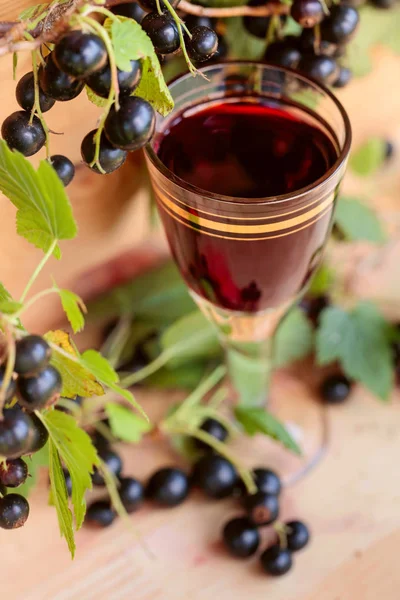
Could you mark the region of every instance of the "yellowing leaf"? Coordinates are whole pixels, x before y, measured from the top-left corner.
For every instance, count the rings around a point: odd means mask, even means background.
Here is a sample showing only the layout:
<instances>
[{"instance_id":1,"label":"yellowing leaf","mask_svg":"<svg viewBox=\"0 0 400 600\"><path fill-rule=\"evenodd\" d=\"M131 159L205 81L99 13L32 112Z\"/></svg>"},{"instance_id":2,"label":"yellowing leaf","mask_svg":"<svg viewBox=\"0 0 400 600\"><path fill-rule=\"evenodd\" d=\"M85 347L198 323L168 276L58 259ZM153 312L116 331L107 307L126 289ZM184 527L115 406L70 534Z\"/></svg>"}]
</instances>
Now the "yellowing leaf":
<instances>
[{"instance_id":1,"label":"yellowing leaf","mask_svg":"<svg viewBox=\"0 0 400 600\"><path fill-rule=\"evenodd\" d=\"M142 60L142 77L140 82L133 95L141 97L150 103L156 111L160 113L162 116L166 116L170 113L174 106L173 100L169 90L165 82L157 55L153 51L151 55Z\"/></svg>"}]
</instances>

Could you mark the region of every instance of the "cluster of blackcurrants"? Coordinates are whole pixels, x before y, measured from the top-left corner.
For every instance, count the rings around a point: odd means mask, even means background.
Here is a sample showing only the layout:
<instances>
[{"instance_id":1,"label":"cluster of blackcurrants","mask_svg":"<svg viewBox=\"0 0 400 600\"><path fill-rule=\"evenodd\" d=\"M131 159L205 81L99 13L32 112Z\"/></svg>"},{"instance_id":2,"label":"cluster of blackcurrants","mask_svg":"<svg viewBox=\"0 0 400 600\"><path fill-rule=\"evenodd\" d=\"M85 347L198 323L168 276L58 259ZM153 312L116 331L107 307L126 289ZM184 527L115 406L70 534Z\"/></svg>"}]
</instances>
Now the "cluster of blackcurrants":
<instances>
[{"instance_id":1,"label":"cluster of blackcurrants","mask_svg":"<svg viewBox=\"0 0 400 600\"><path fill-rule=\"evenodd\" d=\"M49 362L51 355L51 348L41 336L29 335L16 342L16 352L13 376L5 391L5 406L0 424L0 457L4 460L0 464L0 528L13 529L23 526L29 514L29 504L21 494L8 493L8 489L17 488L25 482L28 475L28 468L21 456L29 456L41 449L47 442L48 432L34 411L50 405L58 399L62 383L60 373ZM0 370L0 387L6 374L3 366Z\"/></svg>"},{"instance_id":2,"label":"cluster of blackcurrants","mask_svg":"<svg viewBox=\"0 0 400 600\"><path fill-rule=\"evenodd\" d=\"M222 536L225 545L230 554L242 558L249 557L256 553L261 542L259 528L276 522L279 515L279 496L282 487L279 477L271 469L259 468L253 470L253 478L257 488L256 493L249 495L234 466L226 458L211 451L210 447L198 440L191 441L201 455L194 465L190 475L175 467L167 467L157 470L144 486L136 479L129 477L121 477L123 467L121 458L102 438L95 440L99 455L113 474L120 479L119 495L127 513L135 512L146 499L162 507L174 507L180 505L188 496L191 488L198 488L210 498L215 500L233 497L239 500L245 511L245 515L231 520L224 526ZM309 530L300 520L277 525L280 541L276 541L261 554L261 563L266 572L273 575L282 575L292 567L292 553L306 546L309 540ZM101 499L94 502L87 508L86 523L103 527L109 526L115 519L116 513L109 499ZM229 431L218 421L209 417L203 422L201 429L221 442L227 441ZM93 476L93 484L100 487L105 485L101 474L96 470ZM71 483L68 473L65 473L68 488L71 493Z\"/></svg>"}]
</instances>

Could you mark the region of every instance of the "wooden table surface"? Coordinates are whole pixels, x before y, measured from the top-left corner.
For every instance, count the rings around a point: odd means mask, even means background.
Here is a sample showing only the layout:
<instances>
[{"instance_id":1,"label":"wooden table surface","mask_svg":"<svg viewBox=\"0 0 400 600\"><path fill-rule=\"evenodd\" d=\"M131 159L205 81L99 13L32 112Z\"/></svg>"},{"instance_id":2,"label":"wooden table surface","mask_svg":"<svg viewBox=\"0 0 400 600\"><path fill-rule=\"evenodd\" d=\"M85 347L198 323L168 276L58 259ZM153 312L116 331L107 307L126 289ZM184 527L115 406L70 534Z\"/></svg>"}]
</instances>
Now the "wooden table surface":
<instances>
[{"instance_id":1,"label":"wooden table surface","mask_svg":"<svg viewBox=\"0 0 400 600\"><path fill-rule=\"evenodd\" d=\"M60 540L54 509L46 506L47 488L45 479L32 495L30 517L25 527L14 532L0 531L0 594L8 600L219 600L376 600L398 600L400 596L400 570L398 566L398 551L400 544L400 480L398 462L400 454L400 392L394 392L390 405L384 406L360 388L356 388L349 404L328 410L331 433L329 452L322 463L305 479L284 491L282 510L284 519L301 518L311 525L313 537L311 547L296 555L294 571L280 579L271 579L261 573L256 560L236 561L226 555L220 543L221 525L238 511L232 501L209 502L196 493L182 506L171 510L145 509L130 517L131 527L119 520L107 530L82 529L77 536L77 557L71 563L64 540ZM353 121L355 144L376 133L393 139L400 148L399 94L381 93L399 70L399 62L378 50L375 57L376 69L374 75L355 82L341 95ZM152 441L131 449L122 448L126 473L146 478L155 467L178 461L165 443ZM104 229L85 229L82 193L87 198L101 190L85 177L72 189L72 203L77 205L82 234L72 251L66 249L67 280L82 249L94 249ZM280 372L275 375L272 396L276 404L283 399L297 409L299 405L315 410L316 399L308 382L290 373ZM388 172L377 179L376 204L386 211L398 211L400 185L398 156ZM251 440L238 441L240 451L248 465L270 463L277 468L271 443L262 439ZM178 399L175 395L153 394L144 398L138 394L149 413L155 415L168 403ZM12 287L13 260L20 247L16 240L12 250L4 254L2 274L9 273L4 282ZM108 239L108 249L129 244L129 230L125 228L125 238L115 229ZM25 245L21 245L21 274L38 255ZM355 192L366 187L365 183L349 181L348 191ZM374 283L363 286L370 291L381 292L383 285ZM397 253L390 257L398 268L400 249L397 243ZM2 117L11 111L9 105L1 107ZM14 214L9 210L8 217L11 224ZM395 302L394 311L400 313L400 308ZM358 287L363 294L362 279ZM8 210L3 198L1 206ZM79 123L75 115L74 128Z\"/></svg>"}]
</instances>

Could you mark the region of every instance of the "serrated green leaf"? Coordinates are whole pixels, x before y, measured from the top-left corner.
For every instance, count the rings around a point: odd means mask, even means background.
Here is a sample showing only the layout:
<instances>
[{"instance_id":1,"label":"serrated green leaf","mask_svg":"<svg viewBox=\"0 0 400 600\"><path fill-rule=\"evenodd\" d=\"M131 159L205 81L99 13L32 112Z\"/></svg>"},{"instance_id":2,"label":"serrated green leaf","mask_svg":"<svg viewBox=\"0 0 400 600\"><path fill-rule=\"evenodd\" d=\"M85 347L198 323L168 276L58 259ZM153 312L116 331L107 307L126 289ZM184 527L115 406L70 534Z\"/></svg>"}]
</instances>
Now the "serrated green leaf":
<instances>
[{"instance_id":1,"label":"serrated green leaf","mask_svg":"<svg viewBox=\"0 0 400 600\"><path fill-rule=\"evenodd\" d=\"M40 468L49 466L49 445L47 444L42 448L33 454L29 457L22 458L27 465L29 471L29 475L24 484L18 487L18 494L22 495L26 498L28 498L31 491L37 484L38 475Z\"/></svg>"},{"instance_id":2,"label":"serrated green leaf","mask_svg":"<svg viewBox=\"0 0 400 600\"><path fill-rule=\"evenodd\" d=\"M89 101L99 108L104 108L107 104L107 99L101 97L96 94L87 86L85 86L85 88Z\"/></svg>"},{"instance_id":3,"label":"serrated green leaf","mask_svg":"<svg viewBox=\"0 0 400 600\"><path fill-rule=\"evenodd\" d=\"M382 243L386 241L387 237L384 232L380 221L376 212L359 200L355 198L345 197L341 197L337 204L335 215L335 221L337 226L345 237L351 241L363 240L375 243Z\"/></svg>"},{"instance_id":4,"label":"serrated green leaf","mask_svg":"<svg viewBox=\"0 0 400 600\"><path fill-rule=\"evenodd\" d=\"M83 329L85 324L84 313L86 313L86 307L82 299L78 295L71 291L66 289L61 289L57 287L58 294L59 293L63 309L74 332L77 333Z\"/></svg>"},{"instance_id":5,"label":"serrated green leaf","mask_svg":"<svg viewBox=\"0 0 400 600\"><path fill-rule=\"evenodd\" d=\"M137 22L130 18L119 17L118 20L106 20L104 26L109 33L111 37L115 55L115 60L118 68L123 71L130 71L131 67L130 61L145 58L155 53L153 45L149 37Z\"/></svg>"},{"instance_id":6,"label":"serrated green leaf","mask_svg":"<svg viewBox=\"0 0 400 600\"><path fill-rule=\"evenodd\" d=\"M161 346L164 351L170 351L174 356L168 364L173 367L185 364L192 361L219 357L221 353L221 346L218 338L216 329L198 309L197 311L184 316L165 330L161 337Z\"/></svg>"},{"instance_id":7,"label":"serrated green leaf","mask_svg":"<svg viewBox=\"0 0 400 600\"><path fill-rule=\"evenodd\" d=\"M230 49L230 58L253 60L257 60L261 59L265 51L266 45L266 41L251 35L244 26L242 17L233 17L226 20L226 31L224 35Z\"/></svg>"},{"instance_id":8,"label":"serrated green leaf","mask_svg":"<svg viewBox=\"0 0 400 600\"><path fill-rule=\"evenodd\" d=\"M36 172L32 165L22 154L10 150L4 140L0 140L0 189L3 193L17 207L17 232L37 247L47 252L54 241L74 238L77 232L76 224L73 218L71 206L62 183L52 166L46 160L41 162ZM54 256L59 259L61 254L58 246L55 247Z\"/></svg>"},{"instance_id":9,"label":"serrated green leaf","mask_svg":"<svg viewBox=\"0 0 400 600\"><path fill-rule=\"evenodd\" d=\"M248 436L253 436L259 433L266 435L277 441L281 442L287 449L298 455L301 455L301 450L298 445L289 433L283 424L278 421L275 417L264 408L250 407L238 405L234 410L236 418L243 427Z\"/></svg>"},{"instance_id":10,"label":"serrated green leaf","mask_svg":"<svg viewBox=\"0 0 400 600\"><path fill-rule=\"evenodd\" d=\"M149 422L134 413L129 409L119 404L111 403L107 403L105 407L107 415L109 419L110 427L113 434L119 439L126 442L139 443L144 434L151 430L152 426Z\"/></svg>"},{"instance_id":11,"label":"serrated green leaf","mask_svg":"<svg viewBox=\"0 0 400 600\"><path fill-rule=\"evenodd\" d=\"M387 143L384 139L376 137L371 137L356 150L352 152L349 162L349 168L355 173L361 176L366 176L371 175L381 167L385 160L387 147Z\"/></svg>"},{"instance_id":12,"label":"serrated green leaf","mask_svg":"<svg viewBox=\"0 0 400 600\"><path fill-rule=\"evenodd\" d=\"M158 58L153 50L151 55L145 58L142 62L142 76L140 82L132 95L140 97L149 102L158 113L165 117L170 113L174 106L173 100L164 78Z\"/></svg>"},{"instance_id":13,"label":"serrated green leaf","mask_svg":"<svg viewBox=\"0 0 400 600\"><path fill-rule=\"evenodd\" d=\"M61 373L63 384L61 395L68 398L74 398L77 396L87 397L104 395L103 388L91 371L86 368L79 362L80 358L78 353L75 350L70 341L69 335L65 332L58 330L49 332L44 336L47 341L52 343L59 347L65 353L71 355L71 359L53 349L51 364Z\"/></svg>"},{"instance_id":14,"label":"serrated green leaf","mask_svg":"<svg viewBox=\"0 0 400 600\"><path fill-rule=\"evenodd\" d=\"M79 530L83 523L86 510L85 492L92 489L92 482L91 475L94 469L99 463L97 452L88 434L80 428L72 416L60 411L55 410L39 415L49 433L50 443L54 445L71 477L72 485L72 493L71 500L74 512L76 530ZM53 499L56 504L57 499L53 491ZM61 470L62 478L65 486L65 480Z\"/></svg>"},{"instance_id":15,"label":"serrated green leaf","mask_svg":"<svg viewBox=\"0 0 400 600\"><path fill-rule=\"evenodd\" d=\"M317 297L327 293L331 288L334 283L335 279L335 273L333 269L329 267L326 263L322 263L312 278L310 285L308 289L307 294Z\"/></svg>"},{"instance_id":16,"label":"serrated green leaf","mask_svg":"<svg viewBox=\"0 0 400 600\"><path fill-rule=\"evenodd\" d=\"M279 327L275 336L274 345L274 366L281 367L308 356L312 351L314 346L314 332L312 326L302 310L298 307L294 307L283 320Z\"/></svg>"},{"instance_id":17,"label":"serrated green leaf","mask_svg":"<svg viewBox=\"0 0 400 600\"><path fill-rule=\"evenodd\" d=\"M66 539L72 558L74 558L76 548L74 539L73 520L71 511L68 504L68 495L65 480L61 463L56 444L50 438L49 443L49 472L51 491L52 501L56 509L61 536Z\"/></svg>"},{"instance_id":18,"label":"serrated green leaf","mask_svg":"<svg viewBox=\"0 0 400 600\"><path fill-rule=\"evenodd\" d=\"M319 364L323 365L339 360L344 373L351 379L359 381L376 395L384 400L387 399L393 382L394 374L392 354L390 329L387 322L372 304L363 301L351 311L347 312L337 307L329 307L322 312L320 323L316 338L317 359Z\"/></svg>"},{"instance_id":19,"label":"serrated green leaf","mask_svg":"<svg viewBox=\"0 0 400 600\"><path fill-rule=\"evenodd\" d=\"M11 300L2 300L4 301L0 301L0 313L12 315L19 311L23 306L24 305L19 302Z\"/></svg>"}]
</instances>

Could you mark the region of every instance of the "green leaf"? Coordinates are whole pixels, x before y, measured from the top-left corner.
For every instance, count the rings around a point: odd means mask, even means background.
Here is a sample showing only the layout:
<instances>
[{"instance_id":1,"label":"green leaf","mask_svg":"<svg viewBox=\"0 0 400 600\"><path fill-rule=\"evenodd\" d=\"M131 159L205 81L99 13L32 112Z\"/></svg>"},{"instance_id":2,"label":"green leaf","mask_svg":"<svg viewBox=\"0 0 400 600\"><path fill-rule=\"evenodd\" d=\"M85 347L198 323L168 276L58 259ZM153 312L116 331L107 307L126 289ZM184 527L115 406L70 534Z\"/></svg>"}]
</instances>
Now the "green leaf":
<instances>
[{"instance_id":1,"label":"green leaf","mask_svg":"<svg viewBox=\"0 0 400 600\"><path fill-rule=\"evenodd\" d=\"M0 313L7 314L11 315L19 311L23 306L23 304L19 302L11 300L2 300L4 301L0 301Z\"/></svg>"},{"instance_id":2,"label":"green leaf","mask_svg":"<svg viewBox=\"0 0 400 600\"><path fill-rule=\"evenodd\" d=\"M388 397L393 381L394 374L391 344L391 329L376 307L369 303L365 302L358 304L352 311L347 312L337 307L330 307L324 310L321 316L320 323L316 338L317 359L319 364L323 365L339 360L343 370L348 377L361 382L376 395L386 401Z\"/></svg>"},{"instance_id":3,"label":"green leaf","mask_svg":"<svg viewBox=\"0 0 400 600\"><path fill-rule=\"evenodd\" d=\"M104 108L107 104L107 99L101 97L96 94L87 86L85 86L85 88L89 101L99 108Z\"/></svg>"},{"instance_id":4,"label":"green leaf","mask_svg":"<svg viewBox=\"0 0 400 600\"><path fill-rule=\"evenodd\" d=\"M74 539L73 520L71 511L68 504L68 496L65 479L59 455L57 449L56 445L50 438L49 443L49 472L52 502L56 509L61 536L66 539L72 558L74 557L76 548Z\"/></svg>"},{"instance_id":5,"label":"green leaf","mask_svg":"<svg viewBox=\"0 0 400 600\"><path fill-rule=\"evenodd\" d=\"M142 76L139 84L133 94L142 98L149 102L158 113L165 117L170 113L174 106L173 100L164 78L158 58L154 51L142 61Z\"/></svg>"},{"instance_id":6,"label":"green leaf","mask_svg":"<svg viewBox=\"0 0 400 600\"><path fill-rule=\"evenodd\" d=\"M60 296L63 309L75 334L84 328L85 321L83 312L84 314L86 311L86 307L81 298L76 294L66 289L61 289L55 286Z\"/></svg>"},{"instance_id":7,"label":"green leaf","mask_svg":"<svg viewBox=\"0 0 400 600\"><path fill-rule=\"evenodd\" d=\"M282 423L281 423L270 413L265 408L250 407L246 407L239 405L235 409L235 415L237 419L243 427L247 435L253 436L259 433L266 435L277 441L281 442L287 449L298 455L302 455L299 447Z\"/></svg>"},{"instance_id":8,"label":"green leaf","mask_svg":"<svg viewBox=\"0 0 400 600\"><path fill-rule=\"evenodd\" d=\"M349 168L358 175L363 176L371 175L379 169L385 161L387 144L384 139L376 137L370 138L356 150L351 154L349 162Z\"/></svg>"},{"instance_id":9,"label":"green leaf","mask_svg":"<svg viewBox=\"0 0 400 600\"><path fill-rule=\"evenodd\" d=\"M149 37L137 22L130 18L119 17L119 20L106 20L104 26L111 35L112 42L114 50L116 63L118 68L123 71L130 71L131 67L130 61L145 58L155 53L153 45Z\"/></svg>"},{"instance_id":10,"label":"green leaf","mask_svg":"<svg viewBox=\"0 0 400 600\"><path fill-rule=\"evenodd\" d=\"M72 215L71 207L63 185L56 172L46 160L41 162L36 172L32 165L22 154L10 150L4 140L0 140L0 189L3 193L17 207L17 232L37 247L47 252L54 240L73 239L78 231ZM53 255L60 259L61 253L57 245Z\"/></svg>"},{"instance_id":11,"label":"green leaf","mask_svg":"<svg viewBox=\"0 0 400 600\"><path fill-rule=\"evenodd\" d=\"M51 363L61 373L63 384L61 395L68 398L74 398L77 396L87 397L104 395L104 389L93 374L79 362L80 358L78 353L71 344L69 335L65 332L59 330L48 332L44 337L49 342L59 347L64 352L62 354L53 349ZM65 355L71 355L71 360Z\"/></svg>"},{"instance_id":12,"label":"green leaf","mask_svg":"<svg viewBox=\"0 0 400 600\"><path fill-rule=\"evenodd\" d=\"M12 296L11 295L2 283L0 283L0 300L1 302L6 301L10 301L12 300Z\"/></svg>"},{"instance_id":13,"label":"green leaf","mask_svg":"<svg viewBox=\"0 0 400 600\"><path fill-rule=\"evenodd\" d=\"M38 476L40 468L48 467L49 463L49 445L47 444L42 448L33 454L29 457L26 457L22 459L28 465L29 475L24 484L18 487L18 494L22 495L27 498L32 490L37 484Z\"/></svg>"},{"instance_id":14,"label":"green leaf","mask_svg":"<svg viewBox=\"0 0 400 600\"><path fill-rule=\"evenodd\" d=\"M83 523L86 507L85 492L92 489L92 481L91 476L95 465L100 464L97 452L88 434L80 428L72 416L60 411L53 410L39 415L49 433L51 444L55 446L65 466L70 473L72 484L72 495L71 499L74 511L76 530L79 530ZM58 499L53 495L53 499L56 504ZM65 487L65 480L62 474L63 481Z\"/></svg>"},{"instance_id":15,"label":"green leaf","mask_svg":"<svg viewBox=\"0 0 400 600\"><path fill-rule=\"evenodd\" d=\"M282 35L285 37L291 35L298 36L302 33L302 28L299 23L298 23L289 15L287 19L283 28Z\"/></svg>"},{"instance_id":16,"label":"green leaf","mask_svg":"<svg viewBox=\"0 0 400 600\"><path fill-rule=\"evenodd\" d=\"M204 376L208 365L204 363L191 362L180 366L176 368L162 368L152 375L147 378L144 382L144 385L168 390L175 389L193 390L200 382Z\"/></svg>"},{"instance_id":17,"label":"green leaf","mask_svg":"<svg viewBox=\"0 0 400 600\"><path fill-rule=\"evenodd\" d=\"M129 409L119 404L111 403L107 403L105 407L109 420L112 433L119 439L123 441L136 443L140 442L144 434L151 430L152 426L149 422L134 413Z\"/></svg>"},{"instance_id":18,"label":"green leaf","mask_svg":"<svg viewBox=\"0 0 400 600\"><path fill-rule=\"evenodd\" d=\"M312 278L310 285L307 292L309 295L318 297L329 292L334 283L335 279L335 273L333 269L329 267L326 263L322 263Z\"/></svg>"},{"instance_id":19,"label":"green leaf","mask_svg":"<svg viewBox=\"0 0 400 600\"><path fill-rule=\"evenodd\" d=\"M335 215L336 225L347 239L351 241L363 240L375 243L382 243L386 241L387 237L383 229L380 221L374 210L367 206L359 200L355 198L345 197L341 197L337 204Z\"/></svg>"},{"instance_id":20,"label":"green leaf","mask_svg":"<svg viewBox=\"0 0 400 600\"><path fill-rule=\"evenodd\" d=\"M314 332L312 326L302 310L295 306L287 315L279 326L275 337L274 350L274 366L281 367L308 356L312 352L314 345Z\"/></svg>"},{"instance_id":21,"label":"green leaf","mask_svg":"<svg viewBox=\"0 0 400 600\"><path fill-rule=\"evenodd\" d=\"M173 367L188 363L192 361L213 358L220 356L221 352L221 346L218 338L216 329L199 310L184 316L165 330L161 337L161 346L164 351L170 351L173 357L169 364Z\"/></svg>"},{"instance_id":22,"label":"green leaf","mask_svg":"<svg viewBox=\"0 0 400 600\"><path fill-rule=\"evenodd\" d=\"M360 9L360 24L356 36L346 48L346 63L351 69L356 76L362 76L367 74L372 70L371 52L372 48L377 45L382 45L387 47L397 54L400 53L400 38L399 34L400 24L400 6L393 7L389 10L384 10L365 5Z\"/></svg>"},{"instance_id":23,"label":"green leaf","mask_svg":"<svg viewBox=\"0 0 400 600\"><path fill-rule=\"evenodd\" d=\"M195 306L180 275L176 266L171 260L160 266L137 277L133 280L115 288L89 305L89 316L96 318L106 317L110 319L118 316L134 314L136 319L145 320L157 326L173 323L177 319L194 310Z\"/></svg>"},{"instance_id":24,"label":"green leaf","mask_svg":"<svg viewBox=\"0 0 400 600\"><path fill-rule=\"evenodd\" d=\"M226 20L226 31L224 35L225 38L231 51L231 58L251 60L257 60L261 59L265 51L266 46L266 42L248 33L244 26L242 17L234 17Z\"/></svg>"}]
</instances>

